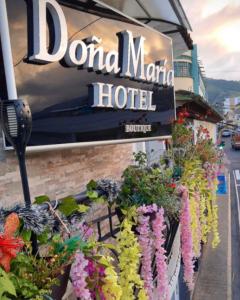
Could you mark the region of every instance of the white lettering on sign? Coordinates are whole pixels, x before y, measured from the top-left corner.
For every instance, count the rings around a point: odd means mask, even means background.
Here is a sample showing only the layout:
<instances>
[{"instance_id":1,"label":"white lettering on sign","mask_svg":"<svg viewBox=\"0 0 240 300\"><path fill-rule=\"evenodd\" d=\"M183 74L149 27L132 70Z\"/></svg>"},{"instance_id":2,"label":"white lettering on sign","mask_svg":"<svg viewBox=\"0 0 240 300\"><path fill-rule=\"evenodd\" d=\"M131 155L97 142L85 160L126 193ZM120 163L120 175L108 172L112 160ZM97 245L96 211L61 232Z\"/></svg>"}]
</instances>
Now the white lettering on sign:
<instances>
[{"instance_id":1,"label":"white lettering on sign","mask_svg":"<svg viewBox=\"0 0 240 300\"><path fill-rule=\"evenodd\" d=\"M97 82L92 84L93 90L93 103L92 107L109 108L126 109L137 110L141 110L156 111L156 105L152 105L152 99L153 91L143 90L139 89L127 88L123 86L117 86L115 87L111 84Z\"/></svg>"},{"instance_id":2,"label":"white lettering on sign","mask_svg":"<svg viewBox=\"0 0 240 300\"><path fill-rule=\"evenodd\" d=\"M120 76L133 78L138 80L142 80L142 81L146 79L144 72L144 42L145 38L140 36L134 39L131 31L126 30L120 33L120 37L122 37L123 41L122 40L123 45L122 54L122 66Z\"/></svg>"},{"instance_id":3,"label":"white lettering on sign","mask_svg":"<svg viewBox=\"0 0 240 300\"><path fill-rule=\"evenodd\" d=\"M60 61L64 56L66 52L68 43L67 23L63 12L59 4L54 0L33 0L33 22L34 20L33 29L34 36L33 39L34 48L33 51L33 55L29 59L33 61L42 62L46 63ZM52 17L55 35L54 46L51 55L48 51L47 42L47 8Z\"/></svg>"},{"instance_id":4,"label":"white lettering on sign","mask_svg":"<svg viewBox=\"0 0 240 300\"><path fill-rule=\"evenodd\" d=\"M133 33L128 30L123 31L117 34L121 46L120 53L114 50L105 52L101 45L102 39L96 36L88 37L85 41L81 40L68 41L67 23L62 9L56 0L32 0L33 8L33 46L29 60L41 63L46 63L57 62L64 58L66 64L71 67L76 67L80 66L95 71L105 73L115 74L135 80L163 85L173 86L173 70L168 68L166 59L145 65L145 60L144 45L146 41L144 36L133 37ZM53 50L49 53L47 38L47 10L51 15L53 22L52 32L54 30ZM135 107L134 102L136 90L132 89L127 92L127 108ZM145 109L146 105L144 101L146 96L143 92L140 96L140 109ZM123 89L116 92L121 96L117 101L125 101ZM121 102L117 104L122 107L125 102Z\"/></svg>"},{"instance_id":5,"label":"white lettering on sign","mask_svg":"<svg viewBox=\"0 0 240 300\"><path fill-rule=\"evenodd\" d=\"M153 131L152 130L152 126L150 125L129 124L126 124L125 127L125 131L126 133L135 132L133 133L137 132L141 132L145 133Z\"/></svg>"}]
</instances>

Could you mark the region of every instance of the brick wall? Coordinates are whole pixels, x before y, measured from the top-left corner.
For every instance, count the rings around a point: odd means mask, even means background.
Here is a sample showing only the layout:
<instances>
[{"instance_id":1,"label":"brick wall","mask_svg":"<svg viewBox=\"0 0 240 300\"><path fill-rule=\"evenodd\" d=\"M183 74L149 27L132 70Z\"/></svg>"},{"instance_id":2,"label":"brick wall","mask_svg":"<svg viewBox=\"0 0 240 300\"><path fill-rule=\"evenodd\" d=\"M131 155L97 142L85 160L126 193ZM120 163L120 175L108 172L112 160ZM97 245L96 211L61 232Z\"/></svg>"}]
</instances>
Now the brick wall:
<instances>
[{"instance_id":1,"label":"brick wall","mask_svg":"<svg viewBox=\"0 0 240 300\"><path fill-rule=\"evenodd\" d=\"M27 154L27 166L29 181L31 196L32 198L39 195L46 194L52 199L59 198L72 194L76 194L84 190L89 180L94 179L108 178L119 179L124 168L131 163L133 144L124 144L122 145L112 145L84 148L34 153ZM17 159L13 151L3 151L2 139L0 139L0 206L7 206L23 200L22 191Z\"/></svg>"}]
</instances>

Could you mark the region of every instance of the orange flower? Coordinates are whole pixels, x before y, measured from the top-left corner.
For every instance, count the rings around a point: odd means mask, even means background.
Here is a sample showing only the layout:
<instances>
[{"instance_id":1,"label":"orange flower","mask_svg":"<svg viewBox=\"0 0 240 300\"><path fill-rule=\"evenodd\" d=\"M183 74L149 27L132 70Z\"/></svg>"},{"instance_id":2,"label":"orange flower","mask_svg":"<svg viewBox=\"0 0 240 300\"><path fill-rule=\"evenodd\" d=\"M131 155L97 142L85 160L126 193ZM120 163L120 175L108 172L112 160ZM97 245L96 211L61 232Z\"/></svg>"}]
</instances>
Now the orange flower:
<instances>
[{"instance_id":1,"label":"orange flower","mask_svg":"<svg viewBox=\"0 0 240 300\"><path fill-rule=\"evenodd\" d=\"M18 215L14 213L11 213L6 219L5 225L4 227L4 231L0 236L0 265L4 268L6 272L10 272L10 263L12 259L16 257L17 253L21 250L24 244L21 238L15 238L14 235L18 228L20 223L19 220Z\"/></svg>"}]
</instances>

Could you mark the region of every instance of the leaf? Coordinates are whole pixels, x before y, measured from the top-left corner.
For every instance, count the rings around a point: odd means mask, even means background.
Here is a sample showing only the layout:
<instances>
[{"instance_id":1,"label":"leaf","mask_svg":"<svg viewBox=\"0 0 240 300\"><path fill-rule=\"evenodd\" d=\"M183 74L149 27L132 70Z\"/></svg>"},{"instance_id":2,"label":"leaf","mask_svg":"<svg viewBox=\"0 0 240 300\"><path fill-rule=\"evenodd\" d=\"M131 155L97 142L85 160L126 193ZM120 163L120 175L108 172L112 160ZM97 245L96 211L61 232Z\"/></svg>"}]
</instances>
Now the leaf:
<instances>
[{"instance_id":1,"label":"leaf","mask_svg":"<svg viewBox=\"0 0 240 300\"><path fill-rule=\"evenodd\" d=\"M41 245L42 243L42 245L47 243L48 241L49 234L49 230L45 230L42 234L38 235L37 238L40 243Z\"/></svg>"},{"instance_id":2,"label":"leaf","mask_svg":"<svg viewBox=\"0 0 240 300\"><path fill-rule=\"evenodd\" d=\"M88 198L92 199L93 200L97 199L98 197L98 193L95 191L89 191L91 190L87 191L87 193L86 193Z\"/></svg>"},{"instance_id":3,"label":"leaf","mask_svg":"<svg viewBox=\"0 0 240 300\"><path fill-rule=\"evenodd\" d=\"M92 180L87 184L87 190L92 190L97 189L97 185L96 181Z\"/></svg>"},{"instance_id":4,"label":"leaf","mask_svg":"<svg viewBox=\"0 0 240 300\"><path fill-rule=\"evenodd\" d=\"M3 295L1 298L1 300L11 300L11 298L7 297L9 296Z\"/></svg>"},{"instance_id":5,"label":"leaf","mask_svg":"<svg viewBox=\"0 0 240 300\"><path fill-rule=\"evenodd\" d=\"M12 282L9 278L7 274L7 273L0 269L0 298L1 300L4 294L5 293L9 293L11 295L16 296L16 291L14 286Z\"/></svg>"},{"instance_id":6,"label":"leaf","mask_svg":"<svg viewBox=\"0 0 240 300\"><path fill-rule=\"evenodd\" d=\"M89 206L83 204L79 204L78 207L78 212L83 213L84 213L89 210Z\"/></svg>"},{"instance_id":7,"label":"leaf","mask_svg":"<svg viewBox=\"0 0 240 300\"><path fill-rule=\"evenodd\" d=\"M50 201L50 198L46 195L42 195L35 197L34 205L35 204L41 204L45 202Z\"/></svg>"},{"instance_id":8,"label":"leaf","mask_svg":"<svg viewBox=\"0 0 240 300\"><path fill-rule=\"evenodd\" d=\"M31 234L32 234L31 230L29 230L23 229L21 233L21 236L24 241L25 242L29 242L31 238Z\"/></svg>"},{"instance_id":9,"label":"leaf","mask_svg":"<svg viewBox=\"0 0 240 300\"><path fill-rule=\"evenodd\" d=\"M103 196L99 197L94 201L99 204L104 204L106 200Z\"/></svg>"},{"instance_id":10,"label":"leaf","mask_svg":"<svg viewBox=\"0 0 240 300\"><path fill-rule=\"evenodd\" d=\"M52 237L52 241L55 243L57 243L61 241L61 235L60 234L56 234Z\"/></svg>"},{"instance_id":11,"label":"leaf","mask_svg":"<svg viewBox=\"0 0 240 300\"><path fill-rule=\"evenodd\" d=\"M72 196L68 196L68 197L61 199L61 202L58 208L64 215L68 217L69 216L75 212L78 211L78 205L76 201Z\"/></svg>"},{"instance_id":12,"label":"leaf","mask_svg":"<svg viewBox=\"0 0 240 300\"><path fill-rule=\"evenodd\" d=\"M108 243L104 243L103 246L109 249L116 250L117 250L117 247L115 245Z\"/></svg>"}]
</instances>

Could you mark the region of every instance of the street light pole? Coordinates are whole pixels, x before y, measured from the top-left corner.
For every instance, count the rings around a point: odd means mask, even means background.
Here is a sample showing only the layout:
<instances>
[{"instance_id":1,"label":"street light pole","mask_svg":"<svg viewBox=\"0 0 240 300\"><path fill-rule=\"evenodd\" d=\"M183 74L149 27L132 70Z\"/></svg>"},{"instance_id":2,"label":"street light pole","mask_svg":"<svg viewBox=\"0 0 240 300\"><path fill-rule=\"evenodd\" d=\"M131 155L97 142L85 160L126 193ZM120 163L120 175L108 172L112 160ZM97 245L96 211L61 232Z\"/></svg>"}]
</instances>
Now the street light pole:
<instances>
[{"instance_id":1,"label":"street light pole","mask_svg":"<svg viewBox=\"0 0 240 300\"><path fill-rule=\"evenodd\" d=\"M15 100L1 100L1 118L2 128L7 139L13 147L15 149L18 159L23 191L25 204L27 208L31 208L31 200L29 188L28 179L25 161L25 153L27 144L29 140L31 134L32 124L32 118L30 109L28 104L22 100L19 99ZM37 240L36 236L32 232L32 245L33 253L36 254L37 252Z\"/></svg>"},{"instance_id":2,"label":"street light pole","mask_svg":"<svg viewBox=\"0 0 240 300\"><path fill-rule=\"evenodd\" d=\"M17 153L24 197L25 205L26 207L30 208L31 204L30 192L29 189L27 173L25 162L25 150L31 131L31 115L29 107L24 103L19 100L7 100L3 101L0 101L1 107L1 119L3 130L7 138L13 142L11 135L14 134L16 123L12 118L11 122L8 122L8 115L11 116L11 108L7 113L6 107L7 107L6 103L10 104L14 101L18 101L12 107L12 116L15 117L14 112L17 107L28 108L28 118L25 114L25 122L28 120L28 127L24 122L16 129L20 129L21 134L20 135L17 143L12 144L15 149ZM5 76L6 80L7 90L8 99L17 99L17 93L14 70L13 63L12 53L9 30L6 2L5 0L0 0L0 39L1 43L3 60ZM37 240L36 236L32 233L32 242L33 252L37 254ZM17 121L21 123L24 120L19 118ZM11 128L11 132L9 132L10 126ZM3 122L3 116L5 115L4 120ZM8 127L4 126L8 124Z\"/></svg>"},{"instance_id":3,"label":"street light pole","mask_svg":"<svg viewBox=\"0 0 240 300\"><path fill-rule=\"evenodd\" d=\"M28 208L32 207L31 206L31 200L29 187L28 180L26 165L25 160L25 151L23 152L18 152L17 150L17 154L19 163L20 176L21 174L22 187L24 196L25 206Z\"/></svg>"}]
</instances>

